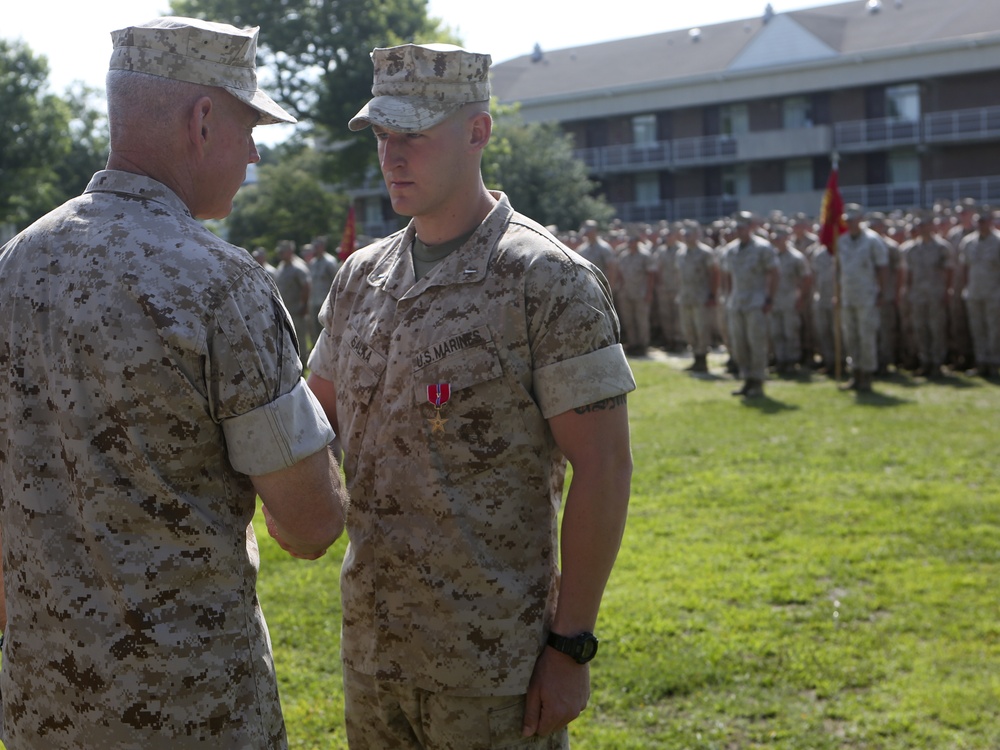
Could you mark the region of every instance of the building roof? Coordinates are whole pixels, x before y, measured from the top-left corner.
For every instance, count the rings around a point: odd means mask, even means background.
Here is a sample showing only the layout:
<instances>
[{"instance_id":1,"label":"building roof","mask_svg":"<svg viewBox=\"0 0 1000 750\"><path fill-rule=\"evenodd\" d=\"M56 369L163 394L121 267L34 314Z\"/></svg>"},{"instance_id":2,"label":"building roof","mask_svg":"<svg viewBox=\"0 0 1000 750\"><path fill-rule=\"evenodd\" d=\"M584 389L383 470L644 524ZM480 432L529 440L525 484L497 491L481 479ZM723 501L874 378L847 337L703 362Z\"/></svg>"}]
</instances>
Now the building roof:
<instances>
[{"instance_id":1,"label":"building roof","mask_svg":"<svg viewBox=\"0 0 1000 750\"><path fill-rule=\"evenodd\" d=\"M540 103L560 99L616 95L623 91L669 87L700 79L736 74L758 75L852 60L860 63L875 55L879 57L908 56L916 50L961 48L1000 43L1000 0L881 0L878 12L871 12L867 0L853 0L825 6L704 26L526 55L495 65L492 70L493 93L503 102ZM997 68L997 57L983 49L984 67Z\"/></svg>"}]
</instances>

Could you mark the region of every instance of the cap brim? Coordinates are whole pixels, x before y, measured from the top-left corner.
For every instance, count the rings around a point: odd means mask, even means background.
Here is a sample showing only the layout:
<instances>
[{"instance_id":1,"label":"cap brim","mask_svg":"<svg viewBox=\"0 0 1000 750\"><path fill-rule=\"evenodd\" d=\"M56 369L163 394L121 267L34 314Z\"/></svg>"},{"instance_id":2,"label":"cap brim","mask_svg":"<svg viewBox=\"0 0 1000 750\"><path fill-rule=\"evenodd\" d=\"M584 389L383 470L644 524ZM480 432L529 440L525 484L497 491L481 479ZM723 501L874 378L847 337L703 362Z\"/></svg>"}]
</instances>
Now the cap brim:
<instances>
[{"instance_id":1,"label":"cap brim","mask_svg":"<svg viewBox=\"0 0 1000 750\"><path fill-rule=\"evenodd\" d=\"M349 129L353 131L362 130L373 123L396 132L418 132L426 130L440 123L464 104L459 103L430 101L424 98L412 97L378 96L368 102L349 123Z\"/></svg>"},{"instance_id":2,"label":"cap brim","mask_svg":"<svg viewBox=\"0 0 1000 750\"><path fill-rule=\"evenodd\" d=\"M223 87L227 91L259 112L261 116L256 125L263 125L285 123L293 124L297 122L296 118L282 108L262 90L258 89L252 93L246 90L229 87Z\"/></svg>"}]
</instances>

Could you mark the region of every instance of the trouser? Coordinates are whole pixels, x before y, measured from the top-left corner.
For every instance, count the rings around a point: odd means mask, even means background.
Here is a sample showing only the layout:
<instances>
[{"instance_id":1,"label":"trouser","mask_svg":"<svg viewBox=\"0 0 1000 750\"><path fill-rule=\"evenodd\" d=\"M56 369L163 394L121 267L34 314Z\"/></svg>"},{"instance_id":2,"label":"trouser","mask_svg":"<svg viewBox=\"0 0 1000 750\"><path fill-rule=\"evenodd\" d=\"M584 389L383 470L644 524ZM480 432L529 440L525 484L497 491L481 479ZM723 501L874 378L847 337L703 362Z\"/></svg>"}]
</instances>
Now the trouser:
<instances>
[{"instance_id":1,"label":"trouser","mask_svg":"<svg viewBox=\"0 0 1000 750\"><path fill-rule=\"evenodd\" d=\"M771 309L769 320L769 328L771 343L776 363L780 365L797 364L801 357L801 316L794 308Z\"/></svg>"},{"instance_id":2,"label":"trouser","mask_svg":"<svg viewBox=\"0 0 1000 750\"><path fill-rule=\"evenodd\" d=\"M682 304L680 308L680 319L684 337L691 349L693 354L698 356L707 355L710 343L710 314L712 309L702 304Z\"/></svg>"},{"instance_id":3,"label":"trouser","mask_svg":"<svg viewBox=\"0 0 1000 750\"><path fill-rule=\"evenodd\" d=\"M833 367L835 363L835 319L833 306L827 303L814 303L812 316L814 331L814 339L816 350L826 367Z\"/></svg>"},{"instance_id":4,"label":"trouser","mask_svg":"<svg viewBox=\"0 0 1000 750\"><path fill-rule=\"evenodd\" d=\"M565 728L548 736L525 739L521 735L525 701L525 695L503 696L459 696L420 689L406 683L381 681L344 666L345 720L348 742L351 750L423 750L428 747L437 750L489 750L508 747L529 750L569 750L568 732Z\"/></svg>"},{"instance_id":5,"label":"trouser","mask_svg":"<svg viewBox=\"0 0 1000 750\"><path fill-rule=\"evenodd\" d=\"M899 316L895 303L882 303L879 307L880 322L878 336L878 362L880 367L885 367L889 365L896 365L900 362L899 355Z\"/></svg>"},{"instance_id":6,"label":"trouser","mask_svg":"<svg viewBox=\"0 0 1000 750\"><path fill-rule=\"evenodd\" d=\"M846 352L853 369L865 373L873 373L877 368L877 336L879 325L879 315L875 305L853 305L841 307L841 322Z\"/></svg>"},{"instance_id":7,"label":"trouser","mask_svg":"<svg viewBox=\"0 0 1000 750\"><path fill-rule=\"evenodd\" d=\"M1000 367L1000 299L988 300L966 300L967 314L976 362L979 367Z\"/></svg>"},{"instance_id":8,"label":"trouser","mask_svg":"<svg viewBox=\"0 0 1000 750\"><path fill-rule=\"evenodd\" d=\"M308 334L310 338L309 349L315 347L322 329L322 325L319 321L318 316L322 306L310 307L307 321L308 325Z\"/></svg>"},{"instance_id":9,"label":"trouser","mask_svg":"<svg viewBox=\"0 0 1000 750\"><path fill-rule=\"evenodd\" d=\"M616 300L626 343L628 347L648 347L650 340L650 302L643 298L632 298L622 295Z\"/></svg>"},{"instance_id":10,"label":"trouser","mask_svg":"<svg viewBox=\"0 0 1000 750\"><path fill-rule=\"evenodd\" d=\"M713 331L713 336L717 336L719 341L729 350L731 356L731 348L729 344L728 329L728 310L725 298L720 298L711 316Z\"/></svg>"},{"instance_id":11,"label":"trouser","mask_svg":"<svg viewBox=\"0 0 1000 750\"><path fill-rule=\"evenodd\" d=\"M970 325L967 314L967 307L959 294L949 295L948 315L946 339L946 351L952 363L956 365L965 364L973 352Z\"/></svg>"},{"instance_id":12,"label":"trouser","mask_svg":"<svg viewBox=\"0 0 1000 750\"><path fill-rule=\"evenodd\" d=\"M298 345L299 355L303 362L306 360L309 350L307 315L303 314L290 314Z\"/></svg>"},{"instance_id":13,"label":"trouser","mask_svg":"<svg viewBox=\"0 0 1000 750\"><path fill-rule=\"evenodd\" d=\"M818 349L815 339L815 329L813 321L813 306L807 302L802 307L800 314L800 329L801 333L800 337L802 357L804 362L811 362Z\"/></svg>"},{"instance_id":14,"label":"trouser","mask_svg":"<svg viewBox=\"0 0 1000 750\"><path fill-rule=\"evenodd\" d=\"M656 289L656 308L663 344L669 348L675 348L683 346L679 307L676 301L677 290L669 289Z\"/></svg>"},{"instance_id":15,"label":"trouser","mask_svg":"<svg viewBox=\"0 0 1000 750\"><path fill-rule=\"evenodd\" d=\"M926 367L935 367L942 365L947 349L946 339L947 325L947 308L940 302L912 302L910 307L917 355L920 364Z\"/></svg>"},{"instance_id":16,"label":"trouser","mask_svg":"<svg viewBox=\"0 0 1000 750\"><path fill-rule=\"evenodd\" d=\"M910 301L905 298L900 300L899 307L899 350L900 362L904 367L911 368L917 364L917 354Z\"/></svg>"},{"instance_id":17,"label":"trouser","mask_svg":"<svg viewBox=\"0 0 1000 750\"><path fill-rule=\"evenodd\" d=\"M741 378L763 381L766 376L768 353L768 316L759 308L745 310L729 309L728 314L728 327L730 352L739 367Z\"/></svg>"}]
</instances>

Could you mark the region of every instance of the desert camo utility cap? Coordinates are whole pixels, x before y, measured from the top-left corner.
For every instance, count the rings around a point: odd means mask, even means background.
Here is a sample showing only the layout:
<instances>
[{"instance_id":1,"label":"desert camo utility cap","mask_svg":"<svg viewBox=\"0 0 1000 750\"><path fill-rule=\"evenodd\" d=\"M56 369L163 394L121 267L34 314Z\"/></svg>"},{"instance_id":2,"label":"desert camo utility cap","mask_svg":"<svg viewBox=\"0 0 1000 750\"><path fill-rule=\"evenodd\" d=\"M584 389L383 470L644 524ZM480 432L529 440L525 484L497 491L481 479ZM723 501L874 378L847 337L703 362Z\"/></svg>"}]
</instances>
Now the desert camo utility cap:
<instances>
[{"instance_id":1,"label":"desert camo utility cap","mask_svg":"<svg viewBox=\"0 0 1000 750\"><path fill-rule=\"evenodd\" d=\"M399 132L419 132L433 127L465 104L488 101L490 97L489 68L491 61L490 55L470 52L460 47L447 44L408 44L387 48L375 48L371 54L374 70L372 93L373 97L349 123L349 129L357 131L374 124Z\"/></svg>"},{"instance_id":2,"label":"desert camo utility cap","mask_svg":"<svg viewBox=\"0 0 1000 750\"><path fill-rule=\"evenodd\" d=\"M297 119L282 108L258 87L255 68L258 27L239 29L231 25L179 17L162 17L146 23L111 32L114 47L109 66L111 70L129 70L192 83L220 87L258 111L261 116L257 124L295 123Z\"/></svg>"}]
</instances>

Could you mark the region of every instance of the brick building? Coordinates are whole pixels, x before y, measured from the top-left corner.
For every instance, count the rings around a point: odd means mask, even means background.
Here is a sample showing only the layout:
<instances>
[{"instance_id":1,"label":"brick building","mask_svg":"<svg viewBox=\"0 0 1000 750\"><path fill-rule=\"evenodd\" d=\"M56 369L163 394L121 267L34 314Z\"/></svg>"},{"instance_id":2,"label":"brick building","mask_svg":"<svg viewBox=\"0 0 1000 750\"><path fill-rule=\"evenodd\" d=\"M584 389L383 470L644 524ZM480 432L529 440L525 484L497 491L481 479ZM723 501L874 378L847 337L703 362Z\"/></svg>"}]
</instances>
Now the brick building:
<instances>
[{"instance_id":1,"label":"brick building","mask_svg":"<svg viewBox=\"0 0 1000 750\"><path fill-rule=\"evenodd\" d=\"M708 220L740 210L817 213L834 151L840 155L840 181L845 200L878 210L918 206L966 197L1000 206L1000 0L853 0L805 10L774 14L769 5L760 16L749 19L526 55L493 66L493 92L502 103L519 102L526 121L556 121L572 136L578 153L623 221L693 218Z\"/></svg>"}]
</instances>

